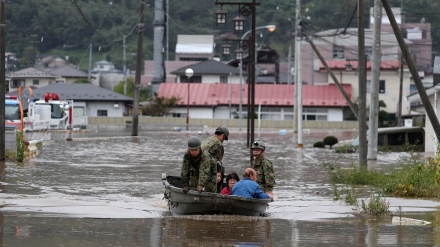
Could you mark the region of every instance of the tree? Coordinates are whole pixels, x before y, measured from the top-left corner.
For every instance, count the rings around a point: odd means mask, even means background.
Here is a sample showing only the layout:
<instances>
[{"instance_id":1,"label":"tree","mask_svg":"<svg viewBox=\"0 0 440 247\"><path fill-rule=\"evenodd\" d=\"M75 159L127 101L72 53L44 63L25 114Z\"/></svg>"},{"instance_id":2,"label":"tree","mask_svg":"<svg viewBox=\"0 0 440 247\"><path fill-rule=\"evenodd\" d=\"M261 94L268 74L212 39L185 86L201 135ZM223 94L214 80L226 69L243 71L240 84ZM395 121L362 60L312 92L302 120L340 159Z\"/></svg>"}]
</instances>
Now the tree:
<instances>
[{"instance_id":1,"label":"tree","mask_svg":"<svg viewBox=\"0 0 440 247\"><path fill-rule=\"evenodd\" d=\"M148 102L148 104L147 105L142 107L142 114L145 115L152 116L156 116L160 117L165 116L168 112L169 108L175 106L179 98L175 97L168 98L162 97L155 97L152 101Z\"/></svg>"},{"instance_id":2,"label":"tree","mask_svg":"<svg viewBox=\"0 0 440 247\"><path fill-rule=\"evenodd\" d=\"M130 97L134 97L134 78L132 77L128 77L126 80L126 95ZM141 88L139 93L140 95L140 102L148 101L149 89L145 88ZM121 81L114 87L114 92L121 93L119 94L124 94L124 83L125 82Z\"/></svg>"}]
</instances>

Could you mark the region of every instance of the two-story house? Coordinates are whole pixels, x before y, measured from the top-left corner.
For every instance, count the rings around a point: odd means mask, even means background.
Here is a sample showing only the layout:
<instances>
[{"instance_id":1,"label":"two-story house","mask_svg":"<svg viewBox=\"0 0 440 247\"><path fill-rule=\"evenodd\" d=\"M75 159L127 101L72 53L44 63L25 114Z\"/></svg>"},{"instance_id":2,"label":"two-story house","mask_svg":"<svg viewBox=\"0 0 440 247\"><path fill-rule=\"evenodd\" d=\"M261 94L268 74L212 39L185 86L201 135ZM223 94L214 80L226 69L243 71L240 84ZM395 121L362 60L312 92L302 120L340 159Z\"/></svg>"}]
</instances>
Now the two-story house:
<instances>
[{"instance_id":1,"label":"two-story house","mask_svg":"<svg viewBox=\"0 0 440 247\"><path fill-rule=\"evenodd\" d=\"M11 72L6 75L9 79L9 92L17 91L19 86L27 87L31 87L37 88L53 84L60 83L73 83L80 79L87 79L88 75L86 72L80 70L69 64L59 67L43 67L39 68L35 67L31 67L16 71Z\"/></svg>"}]
</instances>

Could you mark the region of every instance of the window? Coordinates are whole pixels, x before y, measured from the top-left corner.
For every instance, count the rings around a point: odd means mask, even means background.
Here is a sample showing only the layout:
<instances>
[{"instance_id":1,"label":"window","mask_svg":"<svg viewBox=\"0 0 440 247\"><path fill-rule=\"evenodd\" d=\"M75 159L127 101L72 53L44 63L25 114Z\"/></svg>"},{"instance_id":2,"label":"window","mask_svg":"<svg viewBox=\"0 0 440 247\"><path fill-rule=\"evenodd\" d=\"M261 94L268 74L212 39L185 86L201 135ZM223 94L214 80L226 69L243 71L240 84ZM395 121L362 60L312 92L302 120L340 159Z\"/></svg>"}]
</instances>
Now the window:
<instances>
[{"instance_id":1,"label":"window","mask_svg":"<svg viewBox=\"0 0 440 247\"><path fill-rule=\"evenodd\" d=\"M415 133L409 132L408 135L408 143L411 145L420 145L424 143L423 137L424 139L424 133L422 132L413 132Z\"/></svg>"},{"instance_id":2,"label":"window","mask_svg":"<svg viewBox=\"0 0 440 247\"><path fill-rule=\"evenodd\" d=\"M25 85L24 80L12 80L12 82L11 87L13 88L17 88L21 85L25 86L23 85Z\"/></svg>"},{"instance_id":3,"label":"window","mask_svg":"<svg viewBox=\"0 0 440 247\"><path fill-rule=\"evenodd\" d=\"M385 92L385 80L380 80L379 83L379 93L385 94L386 90Z\"/></svg>"},{"instance_id":4,"label":"window","mask_svg":"<svg viewBox=\"0 0 440 247\"><path fill-rule=\"evenodd\" d=\"M333 58L336 59L343 59L344 57L344 47L336 46L333 49Z\"/></svg>"},{"instance_id":5,"label":"window","mask_svg":"<svg viewBox=\"0 0 440 247\"><path fill-rule=\"evenodd\" d=\"M107 110L97 110L97 116L107 116Z\"/></svg>"},{"instance_id":6,"label":"window","mask_svg":"<svg viewBox=\"0 0 440 247\"><path fill-rule=\"evenodd\" d=\"M33 80L33 85L39 85L39 80Z\"/></svg>"},{"instance_id":7,"label":"window","mask_svg":"<svg viewBox=\"0 0 440 247\"><path fill-rule=\"evenodd\" d=\"M380 80L379 83L379 93L381 94L385 94L385 80ZM371 87L371 80L367 80L366 85L367 93L371 93L372 92Z\"/></svg>"},{"instance_id":8,"label":"window","mask_svg":"<svg viewBox=\"0 0 440 247\"><path fill-rule=\"evenodd\" d=\"M328 117L328 110L324 109L304 109L303 112L303 120L308 121L326 121Z\"/></svg>"},{"instance_id":9,"label":"window","mask_svg":"<svg viewBox=\"0 0 440 247\"><path fill-rule=\"evenodd\" d=\"M397 146L404 145L405 143L405 133L395 133L393 134L388 134L388 146Z\"/></svg>"},{"instance_id":10,"label":"window","mask_svg":"<svg viewBox=\"0 0 440 247\"><path fill-rule=\"evenodd\" d=\"M228 77L226 76L220 76L220 83L227 84L228 82Z\"/></svg>"},{"instance_id":11,"label":"window","mask_svg":"<svg viewBox=\"0 0 440 247\"><path fill-rule=\"evenodd\" d=\"M410 94L413 94L418 92L417 88L415 84L411 84L413 85L410 85Z\"/></svg>"}]
</instances>

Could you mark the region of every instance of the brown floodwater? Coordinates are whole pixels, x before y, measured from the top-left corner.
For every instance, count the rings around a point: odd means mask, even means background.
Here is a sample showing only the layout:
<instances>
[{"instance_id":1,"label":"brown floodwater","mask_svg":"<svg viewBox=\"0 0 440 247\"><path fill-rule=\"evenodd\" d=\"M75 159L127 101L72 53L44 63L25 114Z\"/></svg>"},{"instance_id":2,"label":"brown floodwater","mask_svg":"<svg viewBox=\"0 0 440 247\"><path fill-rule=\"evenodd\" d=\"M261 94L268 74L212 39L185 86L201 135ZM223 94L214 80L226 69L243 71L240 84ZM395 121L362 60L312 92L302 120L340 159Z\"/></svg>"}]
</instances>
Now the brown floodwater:
<instances>
[{"instance_id":1,"label":"brown floodwater","mask_svg":"<svg viewBox=\"0 0 440 247\"><path fill-rule=\"evenodd\" d=\"M358 134L354 131L304 131L304 148L298 149L292 131L286 134L273 131L256 132L256 137L266 142L266 155L274 164L276 176L275 199L268 207L266 217L251 217L222 215L204 216L171 216L163 196L164 188L161 181L161 174L179 175L183 154L186 149L186 140L194 134L203 139L209 136L195 132L168 132L140 131L138 137L130 137L130 130L118 127L95 128L91 127L86 131L72 133L72 141L66 141L68 135L62 132L26 133L25 139L43 140L43 149L39 155L22 164L8 162L0 167L0 246L214 246L433 246L440 245L440 214L437 210L440 203L432 200L385 198L390 204L390 212L406 217L421 220L430 224L395 224L390 217L377 221L357 212L354 207L333 199L334 191L324 164L336 164L343 167L348 167L357 162L358 154L338 154L330 149L316 149L311 146L328 135L334 135L340 140L354 139ZM240 174L249 163L249 153L246 143L246 133L231 129L230 140L225 142L225 161L226 173L234 171ZM371 166L379 168L399 165L402 161L412 157L407 153L381 153ZM7 145L13 147L14 133L7 133ZM368 199L369 193L365 193L364 197ZM213 132L214 128L207 130Z\"/></svg>"}]
</instances>

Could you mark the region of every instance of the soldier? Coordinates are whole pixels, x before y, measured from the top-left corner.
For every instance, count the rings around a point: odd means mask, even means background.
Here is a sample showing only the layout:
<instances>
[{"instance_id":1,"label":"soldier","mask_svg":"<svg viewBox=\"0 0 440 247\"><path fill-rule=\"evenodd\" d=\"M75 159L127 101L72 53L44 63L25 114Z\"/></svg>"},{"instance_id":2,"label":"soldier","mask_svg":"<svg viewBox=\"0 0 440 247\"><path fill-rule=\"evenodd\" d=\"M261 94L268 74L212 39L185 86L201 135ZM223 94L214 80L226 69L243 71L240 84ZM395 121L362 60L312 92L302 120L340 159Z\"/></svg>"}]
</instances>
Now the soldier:
<instances>
[{"instance_id":1,"label":"soldier","mask_svg":"<svg viewBox=\"0 0 440 247\"><path fill-rule=\"evenodd\" d=\"M215 134L215 135L209 137L205 140L203 141L202 146L202 150L203 150L210 154L213 158L221 163L223 158L224 152L223 141L228 139L229 134L229 130L225 126L221 126L216 129Z\"/></svg>"},{"instance_id":2,"label":"soldier","mask_svg":"<svg viewBox=\"0 0 440 247\"><path fill-rule=\"evenodd\" d=\"M260 186L261 189L268 194L273 198L273 188L275 184L275 177L272 162L264 156L265 148L265 144L260 140L256 140L252 145L252 151L254 159L251 166L257 173L257 177L256 181Z\"/></svg>"},{"instance_id":3,"label":"soldier","mask_svg":"<svg viewBox=\"0 0 440 247\"><path fill-rule=\"evenodd\" d=\"M222 161L224 154L223 140L228 140L229 132L228 128L224 126L219 126L216 130L214 135L207 138L207 139L203 141L202 146L202 150L207 153L213 158L217 161L217 171L218 175L222 178L224 177L224 169L222 169ZM220 192L221 188L221 184L223 183L223 179L221 179L221 180L217 185L217 191L215 192Z\"/></svg>"},{"instance_id":4,"label":"soldier","mask_svg":"<svg viewBox=\"0 0 440 247\"><path fill-rule=\"evenodd\" d=\"M188 151L184 154L182 168L181 173L181 177L183 185L183 191L186 195L189 189L196 190L200 193L203 189L208 192L216 192L217 189L216 184L217 174L216 165L216 161L208 154L202 151L201 146L201 140L196 136L191 136L188 141Z\"/></svg>"}]
</instances>

